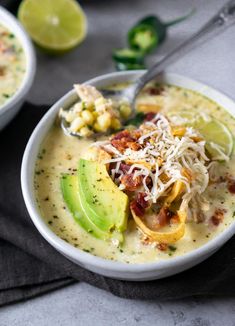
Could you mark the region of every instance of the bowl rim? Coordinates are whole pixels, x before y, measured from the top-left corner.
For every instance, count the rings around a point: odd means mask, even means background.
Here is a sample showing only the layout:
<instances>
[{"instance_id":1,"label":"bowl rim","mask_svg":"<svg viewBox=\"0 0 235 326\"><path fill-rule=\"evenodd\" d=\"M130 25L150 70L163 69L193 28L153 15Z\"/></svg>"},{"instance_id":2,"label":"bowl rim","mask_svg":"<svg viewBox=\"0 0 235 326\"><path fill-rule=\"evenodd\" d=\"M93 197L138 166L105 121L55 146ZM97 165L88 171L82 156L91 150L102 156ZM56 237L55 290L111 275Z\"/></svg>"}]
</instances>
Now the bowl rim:
<instances>
[{"instance_id":1,"label":"bowl rim","mask_svg":"<svg viewBox=\"0 0 235 326\"><path fill-rule=\"evenodd\" d=\"M44 126L49 126L47 120L53 116L68 99L74 96L75 92L72 90L67 93L54 104L42 118L34 130L29 140L24 153L21 171L21 184L24 200L30 216L37 229L48 242L61 253L79 264L87 266L92 266L98 269L103 269L108 271L137 273L148 272L158 270L167 269L183 265L198 258L214 252L235 234L235 221L228 227L214 238L205 243L204 245L180 256L172 257L169 259L143 263L129 263L110 260L87 253L78 248L76 248L63 240L52 231L46 223L40 214L34 197L34 193L29 190L32 188L33 177L29 172L34 170L34 164L31 151L34 147L38 137L42 133L45 138L47 132L42 132ZM108 73L89 80L84 84L93 84L102 83L106 80L113 79L118 79L118 77L126 77L127 80L132 80L146 71L143 70L136 71L120 72ZM235 103L228 97L222 93L202 83L179 74L167 73L163 76L184 80L185 83L193 83L199 86L203 89L209 89L212 93L212 97L215 93L232 106L234 106L234 116L235 114ZM41 138L40 145L42 140Z\"/></svg>"},{"instance_id":2,"label":"bowl rim","mask_svg":"<svg viewBox=\"0 0 235 326\"><path fill-rule=\"evenodd\" d=\"M23 78L19 87L12 97L1 106L0 107L0 117L9 109L16 105L20 100L24 98L30 89L32 85L36 71L36 57L34 48L30 39L27 33L21 24L11 13L1 6L0 7L0 16L7 20L0 23L14 33L19 35L16 36L20 43L25 53L26 61L26 70Z\"/></svg>"}]
</instances>

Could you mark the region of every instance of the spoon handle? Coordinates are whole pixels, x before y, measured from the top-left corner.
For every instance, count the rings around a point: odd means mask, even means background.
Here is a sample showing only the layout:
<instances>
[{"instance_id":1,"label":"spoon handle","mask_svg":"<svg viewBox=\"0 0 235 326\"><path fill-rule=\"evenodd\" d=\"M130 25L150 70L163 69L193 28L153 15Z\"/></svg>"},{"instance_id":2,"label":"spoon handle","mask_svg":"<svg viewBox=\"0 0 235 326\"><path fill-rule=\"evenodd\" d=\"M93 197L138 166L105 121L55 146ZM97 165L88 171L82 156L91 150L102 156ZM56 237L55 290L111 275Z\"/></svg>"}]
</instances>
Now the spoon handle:
<instances>
[{"instance_id":1,"label":"spoon handle","mask_svg":"<svg viewBox=\"0 0 235 326\"><path fill-rule=\"evenodd\" d=\"M235 0L231 0L222 7L216 15L197 32L192 36L154 65L137 81L136 81L134 93L135 98L145 84L153 79L160 73L169 66L168 65L176 61L181 58L191 50L202 43L210 37L211 38L217 35L231 25L235 23Z\"/></svg>"}]
</instances>

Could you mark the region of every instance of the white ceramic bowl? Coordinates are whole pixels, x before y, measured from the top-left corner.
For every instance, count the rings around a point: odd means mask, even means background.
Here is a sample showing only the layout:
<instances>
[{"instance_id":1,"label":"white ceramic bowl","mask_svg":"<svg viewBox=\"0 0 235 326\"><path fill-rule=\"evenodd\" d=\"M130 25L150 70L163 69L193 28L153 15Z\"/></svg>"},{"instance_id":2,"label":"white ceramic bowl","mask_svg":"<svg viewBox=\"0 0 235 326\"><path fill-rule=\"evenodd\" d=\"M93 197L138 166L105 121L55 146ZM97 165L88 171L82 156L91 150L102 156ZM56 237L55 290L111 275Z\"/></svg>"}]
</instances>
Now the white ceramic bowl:
<instances>
[{"instance_id":1,"label":"white ceramic bowl","mask_svg":"<svg viewBox=\"0 0 235 326\"><path fill-rule=\"evenodd\" d=\"M38 209L35 198L34 193L33 179L36 160L40 145L54 122L60 108L70 105L77 97L74 90L72 90L59 100L46 114L39 123L33 133L28 143L23 157L21 178L23 195L28 210L32 220L40 233L52 246L69 259L75 263L91 271L113 278L128 280L149 280L161 278L175 274L187 269L199 263L207 258L217 250L230 238L235 234L235 222L218 236L199 248L182 256L156 262L137 264L130 264L106 260L92 255L74 247L61 239L55 235L44 221ZM232 114L235 115L235 103L226 96L211 88L200 83L179 75L165 73L156 80L198 91L212 99L222 106ZM114 73L95 78L86 83L99 87L104 87L113 83L119 83L133 80L139 76L143 72L137 71L130 72Z\"/></svg>"},{"instance_id":2,"label":"white ceramic bowl","mask_svg":"<svg viewBox=\"0 0 235 326\"><path fill-rule=\"evenodd\" d=\"M31 88L35 74L36 66L36 59L34 50L32 44L25 31L21 25L14 16L2 7L0 5L0 23L10 30L17 38L20 42L24 50L26 57L26 72L19 88L12 98L7 101L4 105L0 107L0 131L10 122L20 109L26 96Z\"/></svg>"}]
</instances>

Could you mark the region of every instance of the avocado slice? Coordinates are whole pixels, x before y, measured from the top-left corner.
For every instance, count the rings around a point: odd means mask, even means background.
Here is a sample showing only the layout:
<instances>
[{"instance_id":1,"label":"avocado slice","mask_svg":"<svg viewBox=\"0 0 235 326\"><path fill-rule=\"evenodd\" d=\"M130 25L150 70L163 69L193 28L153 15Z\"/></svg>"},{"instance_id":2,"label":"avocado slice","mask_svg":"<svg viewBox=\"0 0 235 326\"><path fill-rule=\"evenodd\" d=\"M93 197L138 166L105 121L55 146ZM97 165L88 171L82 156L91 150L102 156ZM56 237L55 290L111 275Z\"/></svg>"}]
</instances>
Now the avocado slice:
<instances>
[{"instance_id":1,"label":"avocado slice","mask_svg":"<svg viewBox=\"0 0 235 326\"><path fill-rule=\"evenodd\" d=\"M79 160L78 174L79 194L80 200L83 210L97 227L106 232L111 232L115 230L118 232L123 232L126 228L129 209L128 200L128 196L117 187L108 174L105 164L98 163L97 161L91 161L83 159Z\"/></svg>"},{"instance_id":2,"label":"avocado slice","mask_svg":"<svg viewBox=\"0 0 235 326\"><path fill-rule=\"evenodd\" d=\"M78 179L76 175L63 174L60 181L61 185L61 188L64 200L67 206L74 218L77 223L86 231L95 237L104 240L110 239L111 235L110 233L104 232L101 230L94 224L89 219L83 211L81 206L80 201L78 194L79 192Z\"/></svg>"}]
</instances>

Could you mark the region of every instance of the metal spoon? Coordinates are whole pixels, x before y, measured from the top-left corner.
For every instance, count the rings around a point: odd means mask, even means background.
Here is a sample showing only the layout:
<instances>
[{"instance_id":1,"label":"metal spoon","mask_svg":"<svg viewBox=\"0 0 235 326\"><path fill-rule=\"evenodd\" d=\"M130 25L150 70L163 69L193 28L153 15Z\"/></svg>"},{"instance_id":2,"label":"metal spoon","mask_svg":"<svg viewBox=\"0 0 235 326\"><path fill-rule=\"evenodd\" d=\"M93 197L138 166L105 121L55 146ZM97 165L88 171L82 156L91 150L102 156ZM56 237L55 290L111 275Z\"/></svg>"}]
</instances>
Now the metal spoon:
<instances>
[{"instance_id":1,"label":"metal spoon","mask_svg":"<svg viewBox=\"0 0 235 326\"><path fill-rule=\"evenodd\" d=\"M147 83L152 80L171 64L182 58L184 56L190 51L210 38L216 36L230 26L235 23L235 0L231 0L223 6L218 12L215 16L214 16L197 32L179 46L154 65L145 73L132 84L128 87L122 90L115 90L103 89L99 90L103 95L105 97L109 97L124 98L128 100L131 105L132 111L132 117L136 115L135 103L136 97ZM75 133L71 133L68 128L68 125L64 119L61 120L61 125L64 131L68 134L75 136L80 136Z\"/></svg>"}]
</instances>

